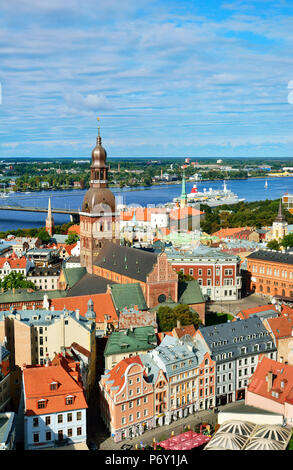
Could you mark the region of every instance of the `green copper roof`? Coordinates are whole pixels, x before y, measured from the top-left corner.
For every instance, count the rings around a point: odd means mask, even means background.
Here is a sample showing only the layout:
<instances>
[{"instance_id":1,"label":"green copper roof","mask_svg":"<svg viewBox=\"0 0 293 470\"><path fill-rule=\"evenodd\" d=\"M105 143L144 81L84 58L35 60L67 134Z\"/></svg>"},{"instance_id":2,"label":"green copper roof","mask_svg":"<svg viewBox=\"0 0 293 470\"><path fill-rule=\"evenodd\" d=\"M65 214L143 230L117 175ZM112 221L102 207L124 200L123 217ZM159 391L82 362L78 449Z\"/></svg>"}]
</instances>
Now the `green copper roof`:
<instances>
[{"instance_id":1,"label":"green copper roof","mask_svg":"<svg viewBox=\"0 0 293 470\"><path fill-rule=\"evenodd\" d=\"M73 287L86 273L87 272L85 267L78 267L74 268L64 268L63 270L65 278L66 281L69 288Z\"/></svg>"},{"instance_id":2,"label":"green copper roof","mask_svg":"<svg viewBox=\"0 0 293 470\"><path fill-rule=\"evenodd\" d=\"M147 351L153 349L157 346L157 340L154 328L151 326L142 327L134 328L133 330L129 329L122 331L116 331L112 332L107 342L104 354L105 356L109 356L115 354L119 354L125 352L132 352Z\"/></svg>"},{"instance_id":3,"label":"green copper roof","mask_svg":"<svg viewBox=\"0 0 293 470\"><path fill-rule=\"evenodd\" d=\"M30 292L26 289L16 289L14 293L13 290L8 290L0 294L0 304L13 302L36 301L42 301L46 293L49 299L56 298L65 297L67 292L58 290L53 291L49 291L39 290Z\"/></svg>"},{"instance_id":4,"label":"green copper roof","mask_svg":"<svg viewBox=\"0 0 293 470\"><path fill-rule=\"evenodd\" d=\"M141 287L140 283L129 283L125 284L115 284L111 285L111 293L115 307L118 312L122 311L125 307L129 308L135 306L137 306L139 310L147 310L147 306Z\"/></svg>"},{"instance_id":5,"label":"green copper roof","mask_svg":"<svg viewBox=\"0 0 293 470\"><path fill-rule=\"evenodd\" d=\"M178 288L178 292L179 302L181 304L188 304L187 305L200 303L204 303L205 301L200 287L197 281L193 280L191 281L179 282Z\"/></svg>"}]
</instances>

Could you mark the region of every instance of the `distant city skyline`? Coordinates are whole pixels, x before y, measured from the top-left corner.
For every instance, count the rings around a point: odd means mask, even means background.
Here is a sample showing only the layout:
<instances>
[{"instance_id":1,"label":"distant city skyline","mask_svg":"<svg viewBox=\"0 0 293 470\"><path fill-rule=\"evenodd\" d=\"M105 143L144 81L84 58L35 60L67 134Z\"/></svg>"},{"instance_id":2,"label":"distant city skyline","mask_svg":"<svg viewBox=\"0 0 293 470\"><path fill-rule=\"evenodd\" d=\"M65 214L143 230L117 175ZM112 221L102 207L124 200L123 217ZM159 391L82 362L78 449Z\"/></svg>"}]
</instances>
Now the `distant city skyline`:
<instances>
[{"instance_id":1,"label":"distant city skyline","mask_svg":"<svg viewBox=\"0 0 293 470\"><path fill-rule=\"evenodd\" d=\"M293 64L291 54L293 47L293 3L286 0L183 0L153 1L83 0L39 2L35 0L12 0L0 6L0 65L0 157L89 158L97 133L97 117L100 117L101 135L109 158L129 157L162 158L166 157L217 158L274 158L289 158L293 156L293 102L292 98L293 78Z\"/></svg>"}]
</instances>

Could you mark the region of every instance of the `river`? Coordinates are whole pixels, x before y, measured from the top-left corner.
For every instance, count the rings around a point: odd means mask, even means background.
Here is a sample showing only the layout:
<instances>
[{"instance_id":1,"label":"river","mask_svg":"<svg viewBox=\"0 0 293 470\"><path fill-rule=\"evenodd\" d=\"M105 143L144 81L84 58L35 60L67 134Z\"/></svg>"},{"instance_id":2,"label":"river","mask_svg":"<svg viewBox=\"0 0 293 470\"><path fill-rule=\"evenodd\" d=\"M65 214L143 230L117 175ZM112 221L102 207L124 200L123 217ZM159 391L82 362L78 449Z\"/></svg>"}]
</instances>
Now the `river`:
<instances>
[{"instance_id":1,"label":"river","mask_svg":"<svg viewBox=\"0 0 293 470\"><path fill-rule=\"evenodd\" d=\"M293 177L274 177L270 178L254 178L243 180L227 180L227 188L248 202L260 200L281 198L285 192L293 193ZM6 198L0 198L0 205L15 205L41 207L47 207L48 203L48 197L51 196L52 208L80 209L85 192L85 190L67 190L65 191L44 191L29 193L15 193ZM163 204L170 201L181 193L181 184L170 184L168 185L153 186L148 188L139 188L130 190L114 188L112 190L116 197L117 203L123 203L129 205L134 203L143 206ZM45 225L46 214L42 213L10 211L0 210L0 231L14 230L18 228L23 228L40 227ZM204 188L223 189L223 181L205 181L198 183L198 190L201 192ZM55 225L60 225L69 222L69 216L60 214L54 214ZM186 182L186 188L187 194L191 189L194 182ZM265 181L268 180L268 188L265 190Z\"/></svg>"}]
</instances>

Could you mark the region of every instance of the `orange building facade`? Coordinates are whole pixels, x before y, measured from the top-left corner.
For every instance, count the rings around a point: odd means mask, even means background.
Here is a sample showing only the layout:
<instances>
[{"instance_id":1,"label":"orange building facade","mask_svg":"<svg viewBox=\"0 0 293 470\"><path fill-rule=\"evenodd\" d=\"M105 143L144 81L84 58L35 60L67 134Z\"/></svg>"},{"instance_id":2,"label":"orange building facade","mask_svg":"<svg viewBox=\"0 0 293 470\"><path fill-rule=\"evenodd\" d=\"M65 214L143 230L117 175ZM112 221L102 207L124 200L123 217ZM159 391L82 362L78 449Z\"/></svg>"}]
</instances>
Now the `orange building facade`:
<instances>
[{"instance_id":1,"label":"orange building facade","mask_svg":"<svg viewBox=\"0 0 293 470\"><path fill-rule=\"evenodd\" d=\"M260 250L260 251L253 253L247 257L247 269L250 279L250 291L269 296L280 297L284 299L289 299L293 300L293 255L288 253L269 250Z\"/></svg>"}]
</instances>

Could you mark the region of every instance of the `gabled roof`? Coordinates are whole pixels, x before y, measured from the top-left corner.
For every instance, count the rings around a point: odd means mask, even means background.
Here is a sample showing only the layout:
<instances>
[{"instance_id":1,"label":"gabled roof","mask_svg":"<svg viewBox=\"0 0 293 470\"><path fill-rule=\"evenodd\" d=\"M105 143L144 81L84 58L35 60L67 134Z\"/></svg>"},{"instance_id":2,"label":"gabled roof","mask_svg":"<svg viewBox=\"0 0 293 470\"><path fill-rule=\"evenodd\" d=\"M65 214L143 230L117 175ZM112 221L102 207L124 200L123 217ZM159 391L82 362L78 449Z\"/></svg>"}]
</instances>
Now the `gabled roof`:
<instances>
[{"instance_id":1,"label":"gabled roof","mask_svg":"<svg viewBox=\"0 0 293 470\"><path fill-rule=\"evenodd\" d=\"M293 332L293 315L289 316L283 316L275 318L271 318L267 319L267 321L269 325L272 332L276 339L287 338L292 336Z\"/></svg>"},{"instance_id":2,"label":"gabled roof","mask_svg":"<svg viewBox=\"0 0 293 470\"><path fill-rule=\"evenodd\" d=\"M117 394L120 391L125 381L125 372L129 365L134 364L138 364L142 366L143 365L139 356L133 356L135 357L127 358L122 360L108 372L105 378L105 386L108 391L112 388L115 388Z\"/></svg>"},{"instance_id":3,"label":"gabled roof","mask_svg":"<svg viewBox=\"0 0 293 470\"><path fill-rule=\"evenodd\" d=\"M65 369L62 365L53 365L51 366L29 366L23 369L23 376L25 396L25 407L27 416L50 414L59 412L70 411L87 408L87 404L84 395L82 387L76 381ZM65 405L65 398L70 395L74 397L72 405ZM38 400L46 400L46 408L38 408ZM50 382L57 382L58 386L57 390L50 390Z\"/></svg>"},{"instance_id":4,"label":"gabled roof","mask_svg":"<svg viewBox=\"0 0 293 470\"><path fill-rule=\"evenodd\" d=\"M108 285L115 284L114 281L109 280L97 275L86 273L83 277L70 288L66 293L68 297L87 295L91 295L95 294L106 293ZM69 270L74 269L79 269L77 268L67 268L69 272Z\"/></svg>"},{"instance_id":5,"label":"gabled roof","mask_svg":"<svg viewBox=\"0 0 293 470\"><path fill-rule=\"evenodd\" d=\"M118 321L118 318L112 300L110 293L103 293L99 294L95 294L89 295L68 297L56 299L52 300L50 305L54 306L55 310L62 310L64 307L68 310L75 311L79 309L81 315L84 317L88 309L88 302L91 298L94 304L93 309L96 314L96 322L101 323L105 321L105 315L109 316L108 322Z\"/></svg>"},{"instance_id":6,"label":"gabled roof","mask_svg":"<svg viewBox=\"0 0 293 470\"><path fill-rule=\"evenodd\" d=\"M4 257L0 258L0 268L3 268L4 264L7 262L10 266L11 269L25 269L26 267L27 261L26 257L24 257L18 258L13 256L8 258Z\"/></svg>"},{"instance_id":7,"label":"gabled roof","mask_svg":"<svg viewBox=\"0 0 293 470\"><path fill-rule=\"evenodd\" d=\"M248 386L248 391L263 397L282 404L286 402L293 404L293 366L275 361L264 356L260 362L259 362ZM268 390L268 384L267 377L270 372L272 375L272 386L271 390ZM279 396L276 396L276 393L272 394L272 392L277 392Z\"/></svg>"},{"instance_id":8,"label":"gabled roof","mask_svg":"<svg viewBox=\"0 0 293 470\"><path fill-rule=\"evenodd\" d=\"M109 356L115 354L119 354L123 352L127 352L146 351L153 349L157 346L157 340L155 332L154 327L150 326L141 327L130 329L123 331L116 331L112 332L108 339L104 353L105 356Z\"/></svg>"},{"instance_id":9,"label":"gabled roof","mask_svg":"<svg viewBox=\"0 0 293 470\"><path fill-rule=\"evenodd\" d=\"M196 279L191 281L183 281L185 282L180 281L178 285L178 296L179 300L178 300L180 304L187 304L187 305L191 304L204 303L205 301L200 287Z\"/></svg>"},{"instance_id":10,"label":"gabled roof","mask_svg":"<svg viewBox=\"0 0 293 470\"><path fill-rule=\"evenodd\" d=\"M78 267L74 268L63 268L63 271L68 288L72 288L86 273L87 272L85 267Z\"/></svg>"},{"instance_id":11,"label":"gabled roof","mask_svg":"<svg viewBox=\"0 0 293 470\"><path fill-rule=\"evenodd\" d=\"M122 311L125 307L129 308L135 306L137 306L139 310L147 310L147 306L142 290L140 283L128 283L126 284L114 284L110 286L112 298L117 311Z\"/></svg>"},{"instance_id":12,"label":"gabled roof","mask_svg":"<svg viewBox=\"0 0 293 470\"><path fill-rule=\"evenodd\" d=\"M138 249L126 247L108 241L107 240L102 248L99 256L95 259L94 264L104 269L141 281L145 282L148 275L153 269L154 266L157 262L157 254L151 253L150 252Z\"/></svg>"},{"instance_id":13,"label":"gabled roof","mask_svg":"<svg viewBox=\"0 0 293 470\"><path fill-rule=\"evenodd\" d=\"M291 252L284 252L269 250L258 250L248 255L247 258L248 259L267 261L279 263L289 264L293 264L293 253Z\"/></svg>"},{"instance_id":14,"label":"gabled roof","mask_svg":"<svg viewBox=\"0 0 293 470\"><path fill-rule=\"evenodd\" d=\"M247 309L240 310L237 314L238 317L243 319L245 318L249 318L250 315L256 315L260 317L267 316L277 316L278 314L277 310L275 306L271 304L267 304L269 305L264 305L256 307L252 307Z\"/></svg>"},{"instance_id":15,"label":"gabled roof","mask_svg":"<svg viewBox=\"0 0 293 470\"><path fill-rule=\"evenodd\" d=\"M182 337L186 335L190 335L192 337L195 335L196 331L194 325L187 325L185 326L179 327L175 327L172 331L174 337L174 333L179 340Z\"/></svg>"},{"instance_id":16,"label":"gabled roof","mask_svg":"<svg viewBox=\"0 0 293 470\"><path fill-rule=\"evenodd\" d=\"M276 351L276 349L273 338L264 326L262 322L259 318L251 316L249 318L241 320L204 327L200 326L199 330L210 350L213 358L215 358L220 362L226 358L221 356L232 352L232 359L245 356L254 353L254 347L257 343L259 353L266 353ZM242 347L246 347L246 353L242 352ZM267 346L271 343L270 347Z\"/></svg>"}]
</instances>

